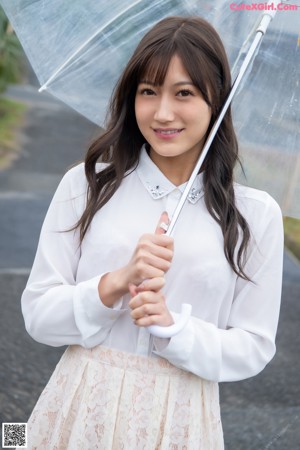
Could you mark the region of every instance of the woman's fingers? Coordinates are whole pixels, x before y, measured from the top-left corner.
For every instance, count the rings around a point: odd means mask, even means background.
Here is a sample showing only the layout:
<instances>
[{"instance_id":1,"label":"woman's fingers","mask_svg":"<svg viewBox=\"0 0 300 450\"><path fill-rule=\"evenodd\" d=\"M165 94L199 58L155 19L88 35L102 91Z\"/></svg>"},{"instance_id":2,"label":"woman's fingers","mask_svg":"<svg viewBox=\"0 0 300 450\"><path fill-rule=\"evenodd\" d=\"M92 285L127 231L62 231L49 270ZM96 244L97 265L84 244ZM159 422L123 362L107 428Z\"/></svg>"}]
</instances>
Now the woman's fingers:
<instances>
[{"instance_id":1,"label":"woman's fingers","mask_svg":"<svg viewBox=\"0 0 300 450\"><path fill-rule=\"evenodd\" d=\"M142 276L150 277L150 278L163 276L163 274L169 270L171 265L172 258L165 259L157 257L153 255L148 254L142 255L144 254L138 254L136 258L136 269L138 274ZM144 273L149 271L153 274ZM157 271L157 274L153 273L153 271Z\"/></svg>"},{"instance_id":2,"label":"woman's fingers","mask_svg":"<svg viewBox=\"0 0 300 450\"><path fill-rule=\"evenodd\" d=\"M161 277L157 277L143 281L139 286L137 286L131 283L129 284L128 289L133 299L130 301L129 305L131 308L135 308L142 305L143 303L143 299L145 299L145 297L139 296L141 297L136 297L140 293L142 293L148 291L158 292L162 289L165 284L165 279L162 275Z\"/></svg>"},{"instance_id":3,"label":"woman's fingers","mask_svg":"<svg viewBox=\"0 0 300 450\"><path fill-rule=\"evenodd\" d=\"M138 294L138 287L135 285L131 283L128 286L129 292L133 298L134 297Z\"/></svg>"},{"instance_id":4,"label":"woman's fingers","mask_svg":"<svg viewBox=\"0 0 300 450\"><path fill-rule=\"evenodd\" d=\"M136 325L141 326L148 326L154 324L165 326L171 325L173 323L173 319L169 311L166 306L165 298L161 292L146 291L138 294L129 301L129 306L132 310L131 315L132 319L134 320Z\"/></svg>"},{"instance_id":5,"label":"woman's fingers","mask_svg":"<svg viewBox=\"0 0 300 450\"><path fill-rule=\"evenodd\" d=\"M134 255L131 262L134 272L135 270L136 278L129 280L135 283L136 279L140 280L137 285L145 279L158 277L162 277L170 268L173 257L173 239L163 235L144 235L139 241Z\"/></svg>"},{"instance_id":6,"label":"woman's fingers","mask_svg":"<svg viewBox=\"0 0 300 450\"><path fill-rule=\"evenodd\" d=\"M157 292L161 290L164 287L165 283L165 279L162 275L161 277L157 277L149 279L147 279L140 284L136 289L136 295L141 292L148 291L153 291Z\"/></svg>"},{"instance_id":7,"label":"woman's fingers","mask_svg":"<svg viewBox=\"0 0 300 450\"><path fill-rule=\"evenodd\" d=\"M137 310L136 309L141 307L148 303L156 303L158 302L157 298L152 295L153 291L149 291L141 293L137 293L138 287L136 287L136 285L134 290L133 285L129 285L129 290L130 292L133 296L129 302L128 306L133 310ZM136 295L133 295L135 290ZM146 310L144 314L148 313L146 312Z\"/></svg>"},{"instance_id":8,"label":"woman's fingers","mask_svg":"<svg viewBox=\"0 0 300 450\"><path fill-rule=\"evenodd\" d=\"M156 230L156 234L146 234L141 237L138 242L131 259L128 264L119 270L121 285L128 287L128 283L132 283L138 285L143 282L143 280L161 277L170 269L173 256L174 241L170 236L166 236L163 229L161 228L161 224L169 221L168 214L165 212L161 214Z\"/></svg>"},{"instance_id":9,"label":"woman's fingers","mask_svg":"<svg viewBox=\"0 0 300 450\"><path fill-rule=\"evenodd\" d=\"M137 263L144 263L162 270L166 271L170 268L170 264L173 258L173 239L167 236L163 235L143 235L139 241L136 248L134 259Z\"/></svg>"},{"instance_id":10,"label":"woman's fingers","mask_svg":"<svg viewBox=\"0 0 300 450\"><path fill-rule=\"evenodd\" d=\"M139 239L137 247L142 250L149 251L156 255L160 256L171 253L173 252L174 242L173 238L164 234L145 234Z\"/></svg>"},{"instance_id":11,"label":"woman's fingers","mask_svg":"<svg viewBox=\"0 0 300 450\"><path fill-rule=\"evenodd\" d=\"M165 299L161 291L165 283L164 274L169 270L173 256L173 239L165 235L169 221L168 213L162 213L155 231L155 235L144 235L140 240L136 249L135 258L137 273L144 280L139 286L129 283L129 291L132 297L128 305L132 309L131 316L137 326L146 327L152 325L168 326L174 323L173 319L166 305Z\"/></svg>"}]
</instances>

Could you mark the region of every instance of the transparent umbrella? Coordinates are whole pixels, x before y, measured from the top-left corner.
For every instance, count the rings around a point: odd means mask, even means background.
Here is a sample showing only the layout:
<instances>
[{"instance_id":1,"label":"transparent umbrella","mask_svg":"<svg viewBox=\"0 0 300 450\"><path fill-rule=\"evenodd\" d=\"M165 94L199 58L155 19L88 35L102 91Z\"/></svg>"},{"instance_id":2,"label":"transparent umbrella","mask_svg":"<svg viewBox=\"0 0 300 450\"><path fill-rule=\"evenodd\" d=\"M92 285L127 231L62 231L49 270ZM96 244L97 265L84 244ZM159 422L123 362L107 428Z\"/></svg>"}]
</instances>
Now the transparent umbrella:
<instances>
[{"instance_id":1,"label":"transparent umbrella","mask_svg":"<svg viewBox=\"0 0 300 450\"><path fill-rule=\"evenodd\" d=\"M155 0L151 2L147 0L113 0L109 2L99 0L0 0L21 42L42 87L98 125L105 126L105 114L112 90L121 72L139 40L152 25L164 17L172 15L200 15L212 23L222 37L232 68L233 79L239 76L253 40L257 36L256 29L263 15L277 14L268 28L259 50L252 62L252 67L246 79L242 78L239 87L234 86L238 93L233 105L234 120L240 143L241 155L246 177L238 173L237 178L246 184L268 191L278 201L286 215L300 217L300 56L300 5L295 2L246 3L242 0L231 3L226 0ZM172 232L176 216L168 231ZM190 308L186 306L186 317L190 312ZM200 168L197 164L193 177ZM179 326L174 332L184 325L184 319Z\"/></svg>"},{"instance_id":2,"label":"transparent umbrella","mask_svg":"<svg viewBox=\"0 0 300 450\"><path fill-rule=\"evenodd\" d=\"M155 0L151 2L144 0L114 0L108 1L95 0L0 0L20 40L43 89L48 91L98 125L105 126L105 113L113 87L137 43L147 30L162 17L173 15L200 15L213 24L223 39L235 77L240 64L250 45L257 22L268 7L272 9L276 8L276 2L266 3L246 3L242 1L231 3L226 0ZM286 215L300 217L300 190L299 186L300 172L300 36L300 0L291 1L277 5L276 17L270 25L253 64L252 70L233 105L236 131L237 129L246 176L243 182L255 187L266 190L278 201Z\"/></svg>"}]
</instances>

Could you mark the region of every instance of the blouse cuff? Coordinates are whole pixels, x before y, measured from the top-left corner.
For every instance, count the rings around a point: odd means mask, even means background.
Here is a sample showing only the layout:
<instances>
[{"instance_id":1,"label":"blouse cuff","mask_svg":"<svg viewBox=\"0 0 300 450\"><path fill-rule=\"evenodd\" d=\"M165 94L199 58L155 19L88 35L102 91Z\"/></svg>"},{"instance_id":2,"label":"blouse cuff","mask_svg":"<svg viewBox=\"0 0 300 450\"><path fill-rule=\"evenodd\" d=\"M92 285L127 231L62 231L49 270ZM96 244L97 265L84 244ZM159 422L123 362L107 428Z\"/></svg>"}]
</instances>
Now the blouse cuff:
<instances>
[{"instance_id":1,"label":"blouse cuff","mask_svg":"<svg viewBox=\"0 0 300 450\"><path fill-rule=\"evenodd\" d=\"M126 310L122 309L123 297L115 302L112 308L105 306L99 296L98 288L99 282L103 274L101 276L97 276L89 280L80 283L75 287L74 304L74 315L76 324L81 333L84 340L87 339L97 333L102 327L111 327L112 325Z\"/></svg>"},{"instance_id":2,"label":"blouse cuff","mask_svg":"<svg viewBox=\"0 0 300 450\"><path fill-rule=\"evenodd\" d=\"M154 353L166 359L174 365L178 367L193 373L203 378L216 381L219 380L220 374L221 348L219 336L214 325L205 321L191 317L185 327L177 334L170 339L168 344L161 348L161 342L155 341L155 348ZM181 315L177 313L172 313L175 320Z\"/></svg>"}]
</instances>

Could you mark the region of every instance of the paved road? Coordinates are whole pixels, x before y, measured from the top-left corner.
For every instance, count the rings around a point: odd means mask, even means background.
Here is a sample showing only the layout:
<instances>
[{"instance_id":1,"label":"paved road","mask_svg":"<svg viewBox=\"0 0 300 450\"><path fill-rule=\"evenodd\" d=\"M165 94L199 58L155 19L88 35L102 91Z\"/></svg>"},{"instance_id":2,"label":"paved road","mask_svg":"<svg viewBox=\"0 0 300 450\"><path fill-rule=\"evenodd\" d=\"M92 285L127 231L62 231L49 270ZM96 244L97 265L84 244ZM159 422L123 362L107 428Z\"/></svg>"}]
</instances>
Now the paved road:
<instances>
[{"instance_id":1,"label":"paved road","mask_svg":"<svg viewBox=\"0 0 300 450\"><path fill-rule=\"evenodd\" d=\"M12 87L9 92L11 97L21 99L28 106L25 125L19 137L21 148L20 158L13 165L10 169L0 173L1 229L3 236L0 242L0 269L11 268L30 267L35 253L36 241L46 209L59 182L66 169L77 161L82 159L88 144L96 132L97 127L46 94L38 94L36 88L30 86ZM11 248L13 244L15 251Z\"/></svg>"},{"instance_id":2,"label":"paved road","mask_svg":"<svg viewBox=\"0 0 300 450\"><path fill-rule=\"evenodd\" d=\"M20 157L10 169L0 173L0 331L1 335L0 346L1 359L0 386L1 421L25 422L62 352L63 348L52 348L35 343L25 332L20 310L20 296L25 284L33 260L40 227L47 207L59 180L67 167L82 157L88 142L95 134L95 127L46 95L36 94L31 85L12 89L8 95L22 99L28 106L26 123L20 135L22 150ZM263 373L256 377L242 382L221 384L221 402L226 448L230 450L300 450L300 399L299 386L300 360L299 355L300 339L299 335L300 315L300 266L289 254L285 254L283 300L277 343L277 355Z\"/></svg>"}]
</instances>

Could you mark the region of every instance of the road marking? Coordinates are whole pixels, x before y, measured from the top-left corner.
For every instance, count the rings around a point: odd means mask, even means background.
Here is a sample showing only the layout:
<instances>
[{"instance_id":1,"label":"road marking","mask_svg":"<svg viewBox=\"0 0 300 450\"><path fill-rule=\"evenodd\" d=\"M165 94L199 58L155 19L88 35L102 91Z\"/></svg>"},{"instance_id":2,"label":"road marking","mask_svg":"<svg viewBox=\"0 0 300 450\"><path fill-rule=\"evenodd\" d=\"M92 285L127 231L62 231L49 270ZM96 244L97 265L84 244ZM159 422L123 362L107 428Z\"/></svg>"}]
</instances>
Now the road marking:
<instances>
[{"instance_id":1,"label":"road marking","mask_svg":"<svg viewBox=\"0 0 300 450\"><path fill-rule=\"evenodd\" d=\"M31 272L31 268L0 268L0 276L7 275L18 275L29 276L30 272Z\"/></svg>"},{"instance_id":2,"label":"road marking","mask_svg":"<svg viewBox=\"0 0 300 450\"><path fill-rule=\"evenodd\" d=\"M37 199L38 197L35 193L31 192L10 191L9 191L5 192L0 192L0 199L22 199L26 200L28 199L32 200L33 199Z\"/></svg>"}]
</instances>

